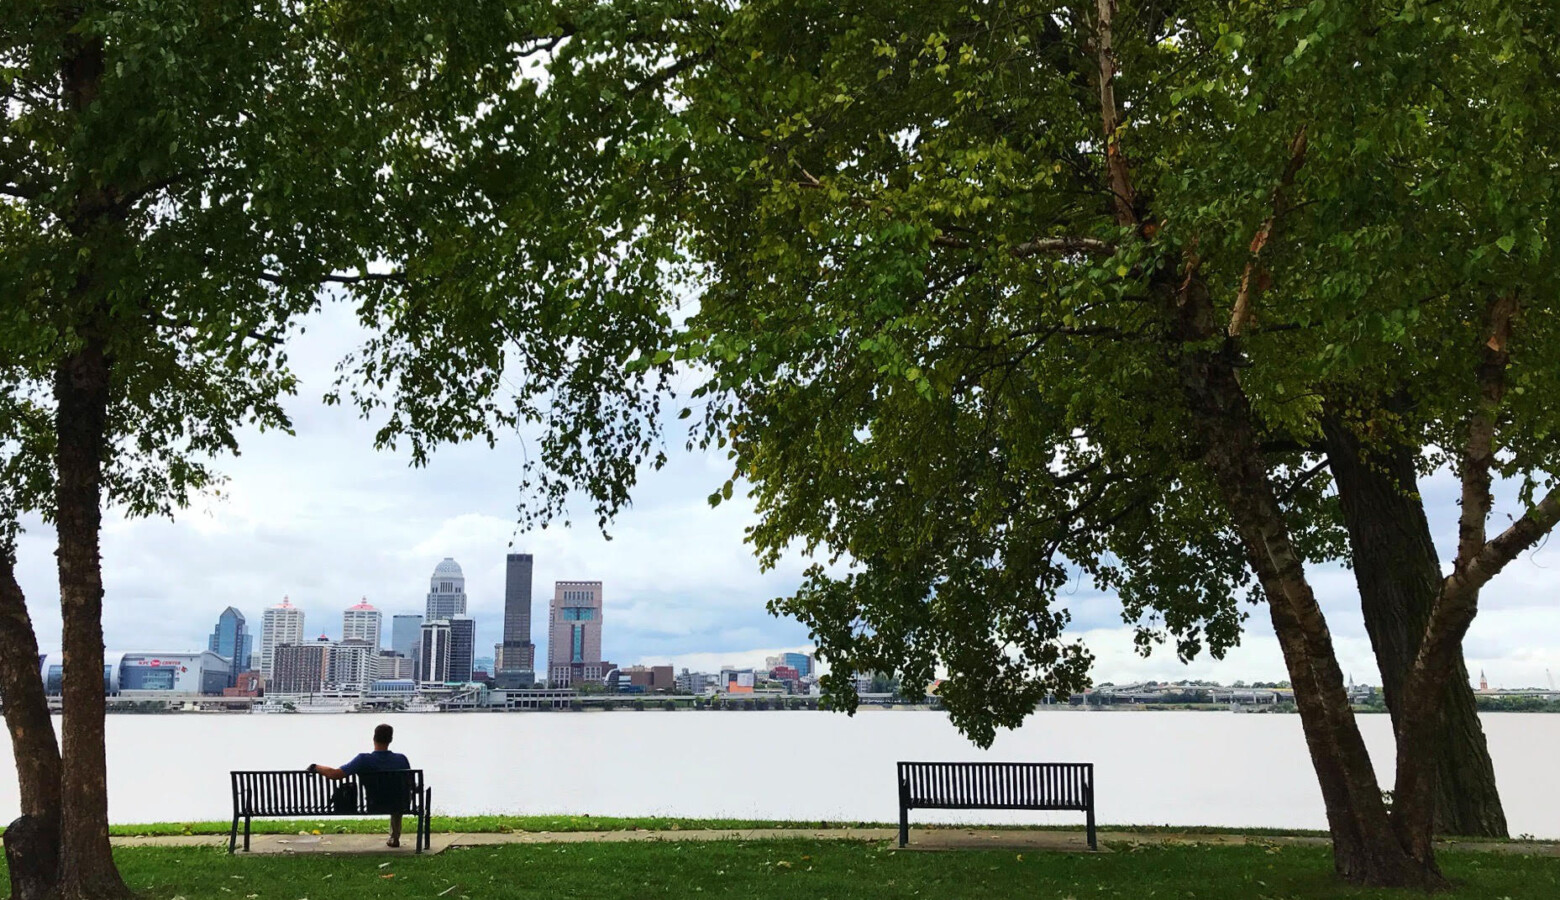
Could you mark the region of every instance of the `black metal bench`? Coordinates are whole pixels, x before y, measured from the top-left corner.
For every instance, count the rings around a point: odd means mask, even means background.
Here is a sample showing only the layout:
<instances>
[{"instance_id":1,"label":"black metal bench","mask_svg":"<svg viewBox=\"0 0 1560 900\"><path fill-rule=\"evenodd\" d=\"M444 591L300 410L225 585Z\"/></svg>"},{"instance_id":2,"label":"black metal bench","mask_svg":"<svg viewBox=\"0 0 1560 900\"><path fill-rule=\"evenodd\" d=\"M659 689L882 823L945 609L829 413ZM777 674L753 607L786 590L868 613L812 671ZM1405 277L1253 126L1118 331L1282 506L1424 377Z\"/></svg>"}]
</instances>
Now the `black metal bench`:
<instances>
[{"instance_id":1,"label":"black metal bench","mask_svg":"<svg viewBox=\"0 0 1560 900\"><path fill-rule=\"evenodd\" d=\"M243 820L244 850L250 850L251 819L264 817L314 818L319 817L401 815L413 817L416 853L429 847L431 832L431 788L424 786L422 769L358 773L336 781L308 771L232 771L233 817L229 853L236 850L239 819Z\"/></svg>"},{"instance_id":2,"label":"black metal bench","mask_svg":"<svg viewBox=\"0 0 1560 900\"><path fill-rule=\"evenodd\" d=\"M1074 810L1086 813L1087 840L1091 850L1097 850L1094 803L1093 763L947 763L899 762L898 767L899 817L899 846L907 845L909 827L908 814L911 809L975 809Z\"/></svg>"}]
</instances>

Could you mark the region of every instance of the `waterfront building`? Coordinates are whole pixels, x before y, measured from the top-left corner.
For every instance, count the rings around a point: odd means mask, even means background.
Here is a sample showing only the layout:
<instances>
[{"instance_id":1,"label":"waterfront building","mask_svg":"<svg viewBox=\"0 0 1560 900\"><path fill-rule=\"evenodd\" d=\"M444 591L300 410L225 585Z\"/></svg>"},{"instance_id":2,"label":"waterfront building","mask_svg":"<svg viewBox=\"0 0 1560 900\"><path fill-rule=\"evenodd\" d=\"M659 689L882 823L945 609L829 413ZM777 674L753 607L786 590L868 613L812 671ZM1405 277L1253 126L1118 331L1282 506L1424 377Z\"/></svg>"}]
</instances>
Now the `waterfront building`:
<instances>
[{"instance_id":1,"label":"waterfront building","mask_svg":"<svg viewBox=\"0 0 1560 900\"><path fill-rule=\"evenodd\" d=\"M453 558L445 558L436 567L430 579L430 590L427 596L424 619L428 621L451 618L458 615L465 615L467 610L463 571Z\"/></svg>"},{"instance_id":2,"label":"waterfront building","mask_svg":"<svg viewBox=\"0 0 1560 900\"><path fill-rule=\"evenodd\" d=\"M451 647L451 622L447 619L437 619L424 622L421 627L417 664L417 680L423 684L444 684L449 680Z\"/></svg>"},{"instance_id":3,"label":"waterfront building","mask_svg":"<svg viewBox=\"0 0 1560 900\"><path fill-rule=\"evenodd\" d=\"M582 682L601 683L605 673L602 657L603 594L601 581L557 581L549 614L549 686L555 688L567 687Z\"/></svg>"},{"instance_id":4,"label":"waterfront building","mask_svg":"<svg viewBox=\"0 0 1560 900\"><path fill-rule=\"evenodd\" d=\"M535 647L531 640L532 594L534 559L532 554L511 553L506 556L505 605L502 641L495 646L494 676L499 688L523 688L532 686L535 681Z\"/></svg>"},{"instance_id":5,"label":"waterfront building","mask_svg":"<svg viewBox=\"0 0 1560 900\"><path fill-rule=\"evenodd\" d=\"M781 654L779 664L795 669L800 677L805 678L816 676L816 670L815 658L810 654L798 652L786 652Z\"/></svg>"},{"instance_id":6,"label":"waterfront building","mask_svg":"<svg viewBox=\"0 0 1560 900\"><path fill-rule=\"evenodd\" d=\"M384 679L373 682L366 693L371 697L402 700L411 699L417 694L418 684L414 679Z\"/></svg>"},{"instance_id":7,"label":"waterfront building","mask_svg":"<svg viewBox=\"0 0 1560 900\"><path fill-rule=\"evenodd\" d=\"M260 673L269 681L274 672L274 655L276 648L285 645L303 643L305 615L302 610L292 605L289 598L285 597L282 602L265 610L262 623L261 660Z\"/></svg>"},{"instance_id":8,"label":"waterfront building","mask_svg":"<svg viewBox=\"0 0 1560 900\"><path fill-rule=\"evenodd\" d=\"M472 680L474 669L475 631L475 619L464 615L456 615L449 619L450 636L449 667L446 680L450 682L464 683Z\"/></svg>"},{"instance_id":9,"label":"waterfront building","mask_svg":"<svg viewBox=\"0 0 1560 900\"><path fill-rule=\"evenodd\" d=\"M346 609L343 613L343 641L360 641L368 643L376 653L381 647L382 614L363 598L360 602Z\"/></svg>"},{"instance_id":10,"label":"waterfront building","mask_svg":"<svg viewBox=\"0 0 1560 900\"><path fill-rule=\"evenodd\" d=\"M228 687L231 671L230 662L212 651L130 652L106 652L104 659L104 688L106 694L113 695L128 691L160 691L181 693L219 695ZM41 656L40 671L47 695L58 696L62 692L63 653L53 653Z\"/></svg>"},{"instance_id":11,"label":"waterfront building","mask_svg":"<svg viewBox=\"0 0 1560 900\"><path fill-rule=\"evenodd\" d=\"M396 614L392 618L391 650L409 659L414 659L420 642L420 635L423 619L421 615L409 614Z\"/></svg>"},{"instance_id":12,"label":"waterfront building","mask_svg":"<svg viewBox=\"0 0 1560 900\"><path fill-rule=\"evenodd\" d=\"M676 677L672 666L650 666L637 665L627 667L621 670L621 675L627 679L628 683L644 689L649 692L671 692L677 688Z\"/></svg>"},{"instance_id":13,"label":"waterfront building","mask_svg":"<svg viewBox=\"0 0 1560 900\"><path fill-rule=\"evenodd\" d=\"M252 650L252 636L248 633L244 614L230 605L220 614L213 632L208 639L208 649L228 661L230 670L230 682L239 673L247 670Z\"/></svg>"},{"instance_id":14,"label":"waterfront building","mask_svg":"<svg viewBox=\"0 0 1560 900\"><path fill-rule=\"evenodd\" d=\"M374 678L376 664L377 648L365 640L346 640L330 645L328 670L326 682L327 687L339 691L360 691L366 688Z\"/></svg>"},{"instance_id":15,"label":"waterfront building","mask_svg":"<svg viewBox=\"0 0 1560 900\"><path fill-rule=\"evenodd\" d=\"M258 671L247 671L240 673L234 677L235 685L222 691L223 696L238 697L258 697L263 687L261 677Z\"/></svg>"},{"instance_id":16,"label":"waterfront building","mask_svg":"<svg viewBox=\"0 0 1560 900\"><path fill-rule=\"evenodd\" d=\"M268 694L316 693L324 690L329 682L331 655L331 646L329 640L280 645L273 650L272 673L266 680L266 690Z\"/></svg>"},{"instance_id":17,"label":"waterfront building","mask_svg":"<svg viewBox=\"0 0 1560 900\"><path fill-rule=\"evenodd\" d=\"M750 668L723 667L719 677L719 689L727 693L752 693L756 684L756 678L754 670Z\"/></svg>"},{"instance_id":18,"label":"waterfront building","mask_svg":"<svg viewBox=\"0 0 1560 900\"><path fill-rule=\"evenodd\" d=\"M416 671L411 658L402 655L393 650L382 650L375 658L374 680L392 680L415 679Z\"/></svg>"},{"instance_id":19,"label":"waterfront building","mask_svg":"<svg viewBox=\"0 0 1560 900\"><path fill-rule=\"evenodd\" d=\"M685 668L675 678L675 686L678 693L701 694L706 692L710 676L701 672L691 672Z\"/></svg>"},{"instance_id":20,"label":"waterfront building","mask_svg":"<svg viewBox=\"0 0 1560 900\"><path fill-rule=\"evenodd\" d=\"M769 674L769 678L784 685L788 692L796 692L800 684L800 675L794 667L782 665L772 668Z\"/></svg>"}]
</instances>

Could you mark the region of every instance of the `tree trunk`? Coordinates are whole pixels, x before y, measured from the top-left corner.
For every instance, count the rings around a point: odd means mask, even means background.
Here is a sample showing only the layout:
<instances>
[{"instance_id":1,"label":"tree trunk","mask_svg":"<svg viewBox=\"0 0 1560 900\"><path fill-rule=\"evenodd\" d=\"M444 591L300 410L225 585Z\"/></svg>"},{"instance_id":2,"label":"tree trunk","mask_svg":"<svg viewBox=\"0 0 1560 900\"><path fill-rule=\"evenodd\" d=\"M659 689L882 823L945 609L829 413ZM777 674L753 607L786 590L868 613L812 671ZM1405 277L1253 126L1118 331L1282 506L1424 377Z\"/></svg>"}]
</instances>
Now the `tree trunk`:
<instances>
[{"instance_id":1,"label":"tree trunk","mask_svg":"<svg viewBox=\"0 0 1560 900\"><path fill-rule=\"evenodd\" d=\"M1307 744L1323 795L1333 842L1335 869L1345 880L1362 885L1435 889L1447 886L1430 853L1415 856L1401 841L1386 808L1372 764L1353 715L1324 616L1314 596L1270 482L1250 409L1236 374L1236 355L1232 343L1220 351L1188 350L1180 361L1180 377L1189 408L1204 440L1203 462L1214 476L1269 605L1271 617L1290 674ZM1192 338L1205 333L1207 324L1190 317L1206 315L1195 301L1182 307L1182 332ZM1414 757L1400 753L1399 774L1415 765Z\"/></svg>"},{"instance_id":2,"label":"tree trunk","mask_svg":"<svg viewBox=\"0 0 1560 900\"><path fill-rule=\"evenodd\" d=\"M1330 468L1336 482L1352 548L1353 563L1364 619L1381 675L1384 697L1396 729L1400 725L1402 685L1417 653L1443 578L1424 509L1417 490L1413 448L1395 443L1370 452L1368 457L1354 433L1339 419L1329 415L1323 423ZM1508 832L1492 766L1461 651L1437 709L1441 734L1436 760L1434 828L1438 833L1469 836L1506 837Z\"/></svg>"},{"instance_id":3,"label":"tree trunk","mask_svg":"<svg viewBox=\"0 0 1560 900\"><path fill-rule=\"evenodd\" d=\"M0 691L19 784L21 817L7 826L4 843L13 900L42 900L56 884L59 854L60 792L60 755L40 673L38 645L22 591L15 578L13 558L9 549L0 548Z\"/></svg>"},{"instance_id":4,"label":"tree trunk","mask_svg":"<svg viewBox=\"0 0 1560 900\"><path fill-rule=\"evenodd\" d=\"M131 897L113 862L108 832L105 739L104 645L101 619L103 592L99 547L105 431L109 393L109 365L100 336L87 333L82 347L61 364L54 379L57 405L56 494L57 553L63 627L62 841L58 895L63 900L112 900Z\"/></svg>"}]
</instances>

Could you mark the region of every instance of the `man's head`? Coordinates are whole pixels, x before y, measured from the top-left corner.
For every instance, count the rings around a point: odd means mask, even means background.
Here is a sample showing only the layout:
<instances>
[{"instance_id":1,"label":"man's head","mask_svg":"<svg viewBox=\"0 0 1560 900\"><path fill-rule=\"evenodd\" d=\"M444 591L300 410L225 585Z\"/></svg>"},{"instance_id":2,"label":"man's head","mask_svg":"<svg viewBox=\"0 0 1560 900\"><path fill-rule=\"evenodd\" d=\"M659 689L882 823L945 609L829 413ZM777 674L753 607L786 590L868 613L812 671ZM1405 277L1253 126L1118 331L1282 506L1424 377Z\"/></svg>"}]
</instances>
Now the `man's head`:
<instances>
[{"instance_id":1,"label":"man's head","mask_svg":"<svg viewBox=\"0 0 1560 900\"><path fill-rule=\"evenodd\" d=\"M393 727L388 724L381 724L376 726L373 733L373 743L377 749L388 749L393 737Z\"/></svg>"}]
</instances>

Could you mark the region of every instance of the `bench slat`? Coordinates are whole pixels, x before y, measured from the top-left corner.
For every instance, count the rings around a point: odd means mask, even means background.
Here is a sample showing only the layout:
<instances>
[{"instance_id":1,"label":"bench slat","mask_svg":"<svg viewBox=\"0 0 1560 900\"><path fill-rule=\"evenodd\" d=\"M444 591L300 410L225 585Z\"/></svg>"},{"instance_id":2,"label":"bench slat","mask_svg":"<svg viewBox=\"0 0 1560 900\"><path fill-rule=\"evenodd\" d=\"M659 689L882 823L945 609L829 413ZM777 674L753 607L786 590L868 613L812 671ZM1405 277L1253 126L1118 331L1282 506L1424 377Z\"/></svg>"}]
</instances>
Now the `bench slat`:
<instances>
[{"instance_id":1,"label":"bench slat","mask_svg":"<svg viewBox=\"0 0 1560 900\"><path fill-rule=\"evenodd\" d=\"M972 809L1087 810L1092 795L1092 764L1036 763L900 763L899 779L908 808Z\"/></svg>"}]
</instances>

